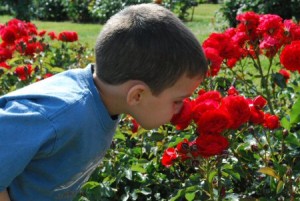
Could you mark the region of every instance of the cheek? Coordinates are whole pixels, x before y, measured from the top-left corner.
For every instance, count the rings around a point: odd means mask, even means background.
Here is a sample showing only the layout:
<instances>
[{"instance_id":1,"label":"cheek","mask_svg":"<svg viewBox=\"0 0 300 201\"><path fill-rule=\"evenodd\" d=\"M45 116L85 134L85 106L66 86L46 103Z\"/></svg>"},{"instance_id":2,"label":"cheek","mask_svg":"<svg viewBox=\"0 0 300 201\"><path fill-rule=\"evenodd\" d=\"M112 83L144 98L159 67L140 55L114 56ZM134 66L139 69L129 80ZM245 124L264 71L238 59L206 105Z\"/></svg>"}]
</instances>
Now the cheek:
<instances>
[{"instance_id":1,"label":"cheek","mask_svg":"<svg viewBox=\"0 0 300 201\"><path fill-rule=\"evenodd\" d=\"M183 104L174 104L173 109L173 115L176 114L177 114L181 111L182 105Z\"/></svg>"}]
</instances>

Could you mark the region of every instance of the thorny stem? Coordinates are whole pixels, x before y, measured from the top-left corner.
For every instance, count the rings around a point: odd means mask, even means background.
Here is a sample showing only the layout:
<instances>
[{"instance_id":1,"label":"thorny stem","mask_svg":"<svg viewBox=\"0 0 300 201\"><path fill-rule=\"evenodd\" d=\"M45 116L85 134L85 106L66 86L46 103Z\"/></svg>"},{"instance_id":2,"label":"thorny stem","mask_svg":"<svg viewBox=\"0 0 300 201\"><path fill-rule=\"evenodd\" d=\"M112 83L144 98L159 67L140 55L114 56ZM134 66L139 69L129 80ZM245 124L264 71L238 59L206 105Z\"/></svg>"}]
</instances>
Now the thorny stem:
<instances>
[{"instance_id":1,"label":"thorny stem","mask_svg":"<svg viewBox=\"0 0 300 201\"><path fill-rule=\"evenodd\" d=\"M217 172L218 180L218 201L222 201L222 183L221 179L222 175L221 168L222 161L222 157L219 157L217 158L218 162L217 160L218 174Z\"/></svg>"},{"instance_id":2,"label":"thorny stem","mask_svg":"<svg viewBox=\"0 0 300 201\"><path fill-rule=\"evenodd\" d=\"M209 160L205 160L206 162L206 178L207 176L206 180L208 181L208 189L210 197L211 200L215 200L214 199L213 189L212 182L209 182L210 168L210 164Z\"/></svg>"},{"instance_id":3,"label":"thorny stem","mask_svg":"<svg viewBox=\"0 0 300 201\"><path fill-rule=\"evenodd\" d=\"M260 141L258 137L255 133L254 131L252 134L253 136L256 140L258 144L262 147L263 147L263 145ZM266 164L267 164L266 155L264 157L259 151L258 153L264 162Z\"/></svg>"}]
</instances>

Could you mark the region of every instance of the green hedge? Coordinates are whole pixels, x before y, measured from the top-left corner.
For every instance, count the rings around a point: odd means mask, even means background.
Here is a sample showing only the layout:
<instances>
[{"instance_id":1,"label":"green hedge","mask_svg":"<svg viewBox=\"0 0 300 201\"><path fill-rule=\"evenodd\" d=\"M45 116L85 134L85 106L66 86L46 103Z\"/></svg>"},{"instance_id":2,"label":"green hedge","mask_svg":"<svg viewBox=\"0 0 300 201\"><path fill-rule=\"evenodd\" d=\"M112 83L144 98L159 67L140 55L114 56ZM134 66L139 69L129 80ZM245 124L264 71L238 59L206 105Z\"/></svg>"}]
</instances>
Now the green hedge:
<instances>
[{"instance_id":1,"label":"green hedge","mask_svg":"<svg viewBox=\"0 0 300 201\"><path fill-rule=\"evenodd\" d=\"M71 0L73 1L67 0L2 0L0 3L0 14L10 14L19 19L29 21L32 19L35 19L49 21L59 21L70 20L74 22L97 22L104 23L113 15L120 10L127 6L135 4L148 3L154 2L151 0ZM162 5L170 9L177 14L180 19L186 20L189 15L189 10L193 7L198 5L198 3L203 3L203 0L164 0Z\"/></svg>"}]
</instances>

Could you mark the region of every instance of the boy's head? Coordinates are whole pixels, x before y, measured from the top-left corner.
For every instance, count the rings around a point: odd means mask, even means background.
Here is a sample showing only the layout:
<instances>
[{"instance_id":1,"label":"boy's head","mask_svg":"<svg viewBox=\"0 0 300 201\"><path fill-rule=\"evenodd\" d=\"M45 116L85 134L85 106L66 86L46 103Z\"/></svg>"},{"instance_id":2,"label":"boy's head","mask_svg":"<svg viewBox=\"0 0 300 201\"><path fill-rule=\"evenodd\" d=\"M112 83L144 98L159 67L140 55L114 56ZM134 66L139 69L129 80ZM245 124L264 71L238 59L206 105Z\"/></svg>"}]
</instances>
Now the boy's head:
<instances>
[{"instance_id":1,"label":"boy's head","mask_svg":"<svg viewBox=\"0 0 300 201\"><path fill-rule=\"evenodd\" d=\"M207 69L207 63L201 47L199 43L195 37L173 13L161 6L154 4L142 4L133 6L126 8L115 15L105 24L99 36L95 47L96 59L96 74L99 79L108 84L115 85L121 84L129 80L139 80L148 85L154 95L158 95L167 88L173 86L178 79L184 74L190 77L205 76Z\"/></svg>"},{"instance_id":2,"label":"boy's head","mask_svg":"<svg viewBox=\"0 0 300 201\"><path fill-rule=\"evenodd\" d=\"M95 70L96 78L106 86L102 88L101 95L111 115L125 113L132 115L144 128L148 129L155 128L170 121L173 115L179 112L183 104L184 98L189 97L197 87L205 76L207 69L206 59L198 40L172 12L156 4L142 4L128 7L118 13L109 20L103 28L97 40L95 49L96 57L96 66Z\"/></svg>"}]
</instances>

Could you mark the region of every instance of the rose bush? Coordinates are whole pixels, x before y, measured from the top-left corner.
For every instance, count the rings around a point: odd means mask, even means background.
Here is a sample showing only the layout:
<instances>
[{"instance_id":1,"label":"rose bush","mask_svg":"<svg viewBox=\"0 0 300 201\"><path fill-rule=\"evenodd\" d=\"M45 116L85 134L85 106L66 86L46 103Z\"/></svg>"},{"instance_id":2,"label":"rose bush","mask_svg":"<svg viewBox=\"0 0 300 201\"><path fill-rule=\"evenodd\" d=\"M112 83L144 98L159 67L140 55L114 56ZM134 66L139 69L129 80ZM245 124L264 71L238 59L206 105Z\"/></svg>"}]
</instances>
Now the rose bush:
<instances>
[{"instance_id":1,"label":"rose bush","mask_svg":"<svg viewBox=\"0 0 300 201\"><path fill-rule=\"evenodd\" d=\"M184 100L182 111L172 119L172 123L150 131L143 130L132 117L123 116L110 149L101 164L82 188L77 200L208 200L232 200L249 199L272 200L299 200L300 162L300 138L299 61L298 57L300 33L299 25L291 20L282 21L278 15L260 15L249 11L238 16L239 23L237 27L228 29L221 33L213 33L202 43L210 68L206 80L191 98ZM0 48L0 94L3 94L70 68L83 67L93 61L92 52L78 41L78 35L70 30L59 33L40 31L33 24L14 19L0 26L1 43Z\"/></svg>"},{"instance_id":2,"label":"rose bush","mask_svg":"<svg viewBox=\"0 0 300 201\"><path fill-rule=\"evenodd\" d=\"M174 116L171 122L180 132L190 133L189 138L185 138L174 147L174 142L166 149L162 157L162 164L167 167L182 165L194 167L201 178L197 190L193 191L193 198L214 200L252 198L256 198L264 200L282 200L286 199L295 200L300 199L300 160L299 156L300 138L300 101L299 97L300 49L300 25L292 20L283 20L279 15L265 14L261 15L253 12L247 12L236 16L239 23L236 28L229 28L221 33L212 33L203 43L203 48L209 63L208 77L201 90L191 99L184 100L184 104L180 113ZM191 193L184 188L174 197L179 198Z\"/></svg>"},{"instance_id":3,"label":"rose bush","mask_svg":"<svg viewBox=\"0 0 300 201\"><path fill-rule=\"evenodd\" d=\"M44 30L39 31L34 24L16 19L12 19L5 24L0 25L0 36L1 40L0 47L0 95L37 81L48 77L54 74L70 68L83 67L90 62L93 61L92 51L78 41L78 36L76 32L68 31L64 31L58 34L52 31L48 32Z\"/></svg>"}]
</instances>

